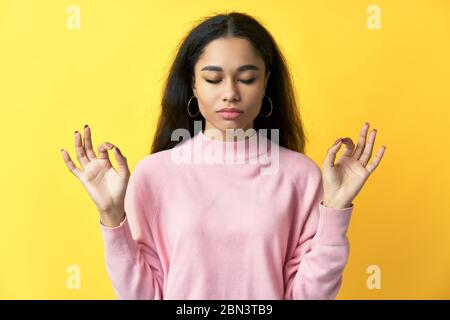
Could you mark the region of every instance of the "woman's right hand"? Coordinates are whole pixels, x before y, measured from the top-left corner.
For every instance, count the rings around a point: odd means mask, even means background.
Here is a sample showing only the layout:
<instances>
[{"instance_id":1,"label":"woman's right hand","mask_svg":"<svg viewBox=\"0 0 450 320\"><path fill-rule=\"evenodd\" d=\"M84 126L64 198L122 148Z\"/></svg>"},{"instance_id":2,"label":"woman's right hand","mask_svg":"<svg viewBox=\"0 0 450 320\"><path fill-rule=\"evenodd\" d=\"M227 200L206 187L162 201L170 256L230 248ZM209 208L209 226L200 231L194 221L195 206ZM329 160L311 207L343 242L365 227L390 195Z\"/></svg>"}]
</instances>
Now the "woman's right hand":
<instances>
[{"instance_id":1,"label":"woman's right hand","mask_svg":"<svg viewBox=\"0 0 450 320\"><path fill-rule=\"evenodd\" d=\"M81 134L75 130L75 142L76 156L81 166L81 170L74 164L66 150L62 149L62 156L68 168L81 182L98 209L102 224L109 227L115 227L119 225L125 217L124 203L125 195L130 175L126 157L124 157L119 149L107 141L98 146L98 159L92 147L91 131L87 124L84 129L84 144L83 146ZM117 172L113 167L108 154L112 148L118 164Z\"/></svg>"}]
</instances>

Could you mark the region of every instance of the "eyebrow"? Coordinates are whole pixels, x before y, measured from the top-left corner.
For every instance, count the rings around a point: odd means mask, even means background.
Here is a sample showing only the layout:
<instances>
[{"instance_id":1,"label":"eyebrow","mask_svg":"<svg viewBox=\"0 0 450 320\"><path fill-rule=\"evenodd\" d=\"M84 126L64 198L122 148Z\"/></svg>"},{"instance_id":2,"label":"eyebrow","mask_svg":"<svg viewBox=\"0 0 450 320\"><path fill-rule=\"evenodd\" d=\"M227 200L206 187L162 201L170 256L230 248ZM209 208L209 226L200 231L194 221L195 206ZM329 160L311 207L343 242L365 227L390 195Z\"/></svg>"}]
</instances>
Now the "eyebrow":
<instances>
[{"instance_id":1,"label":"eyebrow","mask_svg":"<svg viewBox=\"0 0 450 320\"><path fill-rule=\"evenodd\" d=\"M237 71L237 72L241 72L249 70L254 70L259 71L259 69L256 65L246 64L248 65L243 65L238 68ZM205 66L205 67L200 70L202 71L216 71L223 72L223 70L220 66L216 66L210 65L209 66Z\"/></svg>"}]
</instances>

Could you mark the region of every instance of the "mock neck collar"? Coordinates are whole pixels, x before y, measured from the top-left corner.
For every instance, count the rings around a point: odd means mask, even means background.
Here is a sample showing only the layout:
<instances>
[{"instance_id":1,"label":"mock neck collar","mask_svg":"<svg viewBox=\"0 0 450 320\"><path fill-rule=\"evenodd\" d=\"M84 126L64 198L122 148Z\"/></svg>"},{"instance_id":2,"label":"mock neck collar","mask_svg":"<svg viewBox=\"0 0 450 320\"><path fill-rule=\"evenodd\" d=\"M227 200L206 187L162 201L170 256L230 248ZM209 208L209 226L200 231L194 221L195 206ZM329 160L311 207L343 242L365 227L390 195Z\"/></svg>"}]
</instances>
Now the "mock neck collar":
<instances>
[{"instance_id":1,"label":"mock neck collar","mask_svg":"<svg viewBox=\"0 0 450 320\"><path fill-rule=\"evenodd\" d=\"M201 129L192 139L195 154L203 155L203 159L216 162L217 163L254 163L263 155L268 153L271 149L271 140L257 130L251 135L239 140L233 141L228 141L210 138Z\"/></svg>"}]
</instances>

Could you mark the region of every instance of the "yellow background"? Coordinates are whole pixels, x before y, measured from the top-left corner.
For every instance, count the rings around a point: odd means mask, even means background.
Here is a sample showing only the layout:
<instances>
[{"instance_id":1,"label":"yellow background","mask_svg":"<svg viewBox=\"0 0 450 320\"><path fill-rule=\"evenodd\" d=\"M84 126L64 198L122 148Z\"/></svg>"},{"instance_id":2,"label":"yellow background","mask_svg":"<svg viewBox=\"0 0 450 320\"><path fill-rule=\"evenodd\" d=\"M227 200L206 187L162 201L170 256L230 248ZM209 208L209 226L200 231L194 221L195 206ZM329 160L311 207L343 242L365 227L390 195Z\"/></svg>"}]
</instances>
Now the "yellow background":
<instances>
[{"instance_id":1,"label":"yellow background","mask_svg":"<svg viewBox=\"0 0 450 320\"><path fill-rule=\"evenodd\" d=\"M375 150L383 144L387 145L385 157L356 200L349 232L351 252L338 299L450 299L450 270L449 149L450 1L437 1L201 1L32 1L0 0L0 136L1 140L0 299L115 299L104 265L103 245L95 206L82 186L65 166L59 151L65 147L77 164L72 135L86 123L92 127L94 147L107 140L119 146L128 159L131 168L148 153L157 117L163 81L176 45L188 28L203 16L224 11L244 11L260 19L274 36L285 54L293 73L302 115L310 140L306 154L321 165L328 147L340 136L351 136L355 142L364 120L379 130ZM369 15L366 11L371 3L381 8L381 30L369 30L366 25ZM368 265L381 267L381 289L369 290L366 285ZM66 285L69 265L78 265L81 271L81 289L71 291ZM81 10L81 30L69 30L67 7L77 4Z\"/></svg>"}]
</instances>

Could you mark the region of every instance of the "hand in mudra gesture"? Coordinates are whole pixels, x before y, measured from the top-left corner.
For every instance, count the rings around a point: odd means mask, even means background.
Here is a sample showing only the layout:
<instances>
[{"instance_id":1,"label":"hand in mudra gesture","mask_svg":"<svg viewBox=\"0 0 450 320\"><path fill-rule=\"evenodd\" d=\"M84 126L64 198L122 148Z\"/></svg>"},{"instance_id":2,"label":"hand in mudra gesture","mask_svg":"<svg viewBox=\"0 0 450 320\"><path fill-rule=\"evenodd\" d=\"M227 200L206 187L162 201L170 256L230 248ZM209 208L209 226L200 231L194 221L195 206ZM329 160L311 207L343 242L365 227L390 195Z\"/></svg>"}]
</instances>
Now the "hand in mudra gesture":
<instances>
[{"instance_id":1,"label":"hand in mudra gesture","mask_svg":"<svg viewBox=\"0 0 450 320\"><path fill-rule=\"evenodd\" d=\"M100 214L102 223L108 226L117 226L123 219L125 215L124 206L125 195L130 175L130 171L128 167L127 160L116 146L108 142L104 142L98 146L98 158L92 148L91 129L86 125L84 129L84 141L79 132L75 130L75 145L76 155L81 167L81 169L75 165L67 151L62 149L62 156L68 168L73 175L79 179L95 204ZM109 157L108 150L112 149L118 164L117 170L113 167Z\"/></svg>"},{"instance_id":2,"label":"hand in mudra gesture","mask_svg":"<svg viewBox=\"0 0 450 320\"><path fill-rule=\"evenodd\" d=\"M322 167L322 172L324 192L324 197L323 202L325 206L337 208L347 208L351 206L353 200L361 190L364 184L377 167L383 157L386 146L384 145L379 148L373 160L368 164L371 157L377 131L375 129L371 131L368 141L366 142L369 125L370 124L366 123L361 130L356 148L351 138L347 137L338 139L333 146L329 148ZM345 146L343 153L334 164L336 155L343 143Z\"/></svg>"}]
</instances>

